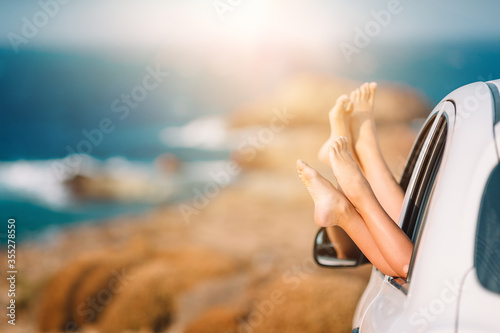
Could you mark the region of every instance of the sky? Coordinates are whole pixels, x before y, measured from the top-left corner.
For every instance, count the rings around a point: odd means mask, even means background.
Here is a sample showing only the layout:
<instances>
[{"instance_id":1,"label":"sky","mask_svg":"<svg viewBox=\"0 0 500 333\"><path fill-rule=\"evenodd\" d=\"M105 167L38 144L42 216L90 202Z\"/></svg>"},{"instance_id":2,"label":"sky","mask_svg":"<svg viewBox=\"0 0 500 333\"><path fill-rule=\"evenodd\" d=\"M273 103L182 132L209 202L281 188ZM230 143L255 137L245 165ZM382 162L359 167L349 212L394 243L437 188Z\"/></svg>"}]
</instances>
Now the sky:
<instances>
[{"instance_id":1,"label":"sky","mask_svg":"<svg viewBox=\"0 0 500 333\"><path fill-rule=\"evenodd\" d=\"M300 0L185 0L42 0L38 1L4 1L0 3L0 44L8 47L14 33L21 37L25 18L33 24L38 18L39 30L21 48L43 48L110 51L143 50L171 45L177 47L198 48L208 45L237 45L241 47L255 47L261 44L275 41L303 45L321 51L327 44L344 42L353 43L357 29L365 29L374 19L374 13L386 12L390 6L396 6L399 13L391 15L389 23L376 36L379 41L407 42L426 40L442 40L490 38L500 36L500 25L498 17L500 2L492 0L474 1L422 1L400 0L355 1L323 0L310 1ZM52 17L42 16L43 7L51 11Z\"/></svg>"}]
</instances>

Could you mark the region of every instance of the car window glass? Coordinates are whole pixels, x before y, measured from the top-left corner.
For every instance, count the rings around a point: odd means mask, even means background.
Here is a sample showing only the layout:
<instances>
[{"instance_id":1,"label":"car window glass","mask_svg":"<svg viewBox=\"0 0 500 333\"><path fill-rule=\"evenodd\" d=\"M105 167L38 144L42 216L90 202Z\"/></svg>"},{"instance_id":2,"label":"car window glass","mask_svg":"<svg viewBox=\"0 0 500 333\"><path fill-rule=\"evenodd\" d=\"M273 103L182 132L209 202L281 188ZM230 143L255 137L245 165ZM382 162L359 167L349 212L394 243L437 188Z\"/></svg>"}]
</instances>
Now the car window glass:
<instances>
[{"instance_id":1,"label":"car window glass","mask_svg":"<svg viewBox=\"0 0 500 333\"><path fill-rule=\"evenodd\" d=\"M483 287L493 292L500 294L500 164L495 167L488 180L484 191L479 214L476 235L474 258L474 263L479 281Z\"/></svg>"}]
</instances>

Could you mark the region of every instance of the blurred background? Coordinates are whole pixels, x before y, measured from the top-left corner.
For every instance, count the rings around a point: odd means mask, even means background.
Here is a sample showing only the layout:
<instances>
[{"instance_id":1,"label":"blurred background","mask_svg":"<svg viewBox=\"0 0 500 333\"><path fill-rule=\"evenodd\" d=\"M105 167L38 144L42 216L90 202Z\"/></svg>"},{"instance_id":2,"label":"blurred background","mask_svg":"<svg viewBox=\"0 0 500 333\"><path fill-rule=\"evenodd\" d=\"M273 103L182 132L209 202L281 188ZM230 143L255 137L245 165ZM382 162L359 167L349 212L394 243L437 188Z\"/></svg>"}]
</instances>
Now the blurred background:
<instances>
[{"instance_id":1,"label":"blurred background","mask_svg":"<svg viewBox=\"0 0 500 333\"><path fill-rule=\"evenodd\" d=\"M353 310L370 274L369 265L351 270L324 270L312 264L311 248L316 229L312 220L313 205L295 174L295 159L303 158L332 180L327 167L319 164L315 154L329 135L327 115L336 98L367 81L379 81L375 112L382 148L393 173L399 178L417 131L430 110L451 91L467 83L500 78L500 3L496 1L375 1L365 2L281 0L141 0L43 0L0 3L0 180L1 244L7 242L7 219L15 218L18 268L17 328L24 332L87 330L91 331L198 332L349 332ZM122 283L124 288L109 288L111 281ZM14 329L2 321L0 327L8 331ZM1 304L10 301L2 291Z\"/></svg>"}]
</instances>

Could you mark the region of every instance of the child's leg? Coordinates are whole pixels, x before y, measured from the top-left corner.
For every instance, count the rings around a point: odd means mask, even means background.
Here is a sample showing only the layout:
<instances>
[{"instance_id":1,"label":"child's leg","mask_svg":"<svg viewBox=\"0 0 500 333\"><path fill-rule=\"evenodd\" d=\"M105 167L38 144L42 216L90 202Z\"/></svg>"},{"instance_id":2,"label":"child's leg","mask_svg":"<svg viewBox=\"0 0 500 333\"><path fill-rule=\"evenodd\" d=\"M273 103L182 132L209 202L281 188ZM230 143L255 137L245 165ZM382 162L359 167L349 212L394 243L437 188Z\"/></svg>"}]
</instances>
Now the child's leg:
<instances>
[{"instance_id":1,"label":"child's leg","mask_svg":"<svg viewBox=\"0 0 500 333\"><path fill-rule=\"evenodd\" d=\"M330 165L329 158L329 148L338 136L345 136L350 137L351 133L350 124L350 114L353 110L353 105L347 95L341 95L336 101L335 105L329 112L329 121L331 129L331 133L329 138L322 146L318 154L318 158L325 163ZM344 258L359 256L359 250L357 247L345 232L340 227L327 227L327 232L329 237L333 244L339 258Z\"/></svg>"},{"instance_id":2,"label":"child's leg","mask_svg":"<svg viewBox=\"0 0 500 333\"><path fill-rule=\"evenodd\" d=\"M320 226L325 227L339 226L346 232L371 262L374 265L385 274L393 276L397 275L385 259L371 234L361 216L343 194L338 191L331 183L303 161L299 160L297 166L299 176L311 195L315 204L315 223Z\"/></svg>"},{"instance_id":3,"label":"child's leg","mask_svg":"<svg viewBox=\"0 0 500 333\"><path fill-rule=\"evenodd\" d=\"M380 251L388 263L397 274L399 276L406 276L408 267L413 249L413 245L406 235L398 226L387 214L384 209L377 200L367 180L363 175L351 155L349 145L345 137L340 137L334 143L330 150L330 160L333 167L333 171L347 198L358 211L362 218L366 223L368 229Z\"/></svg>"},{"instance_id":4,"label":"child's leg","mask_svg":"<svg viewBox=\"0 0 500 333\"><path fill-rule=\"evenodd\" d=\"M330 165L329 156L329 148L338 136L346 136L352 143L351 136L351 132L350 117L353 110L353 103L349 99L348 95L341 95L336 101L334 107L330 110L329 115L329 121L331 129L331 133L329 138L323 145L320 149L318 155L318 159L326 164ZM353 157L356 159L356 156Z\"/></svg>"},{"instance_id":5,"label":"child's leg","mask_svg":"<svg viewBox=\"0 0 500 333\"><path fill-rule=\"evenodd\" d=\"M351 118L350 122L355 151L359 165L363 173L368 180L377 198L388 214L394 221L398 221L404 197L404 193L392 175L384 160L376 134L373 112L374 95L377 87L376 83L366 83L351 93L350 98L354 105L354 110L351 114Z\"/></svg>"},{"instance_id":6,"label":"child's leg","mask_svg":"<svg viewBox=\"0 0 500 333\"><path fill-rule=\"evenodd\" d=\"M349 236L341 227L337 226L331 226L325 228L328 236L334 248L337 253L337 257L340 259L358 258L360 254L360 250Z\"/></svg>"}]
</instances>

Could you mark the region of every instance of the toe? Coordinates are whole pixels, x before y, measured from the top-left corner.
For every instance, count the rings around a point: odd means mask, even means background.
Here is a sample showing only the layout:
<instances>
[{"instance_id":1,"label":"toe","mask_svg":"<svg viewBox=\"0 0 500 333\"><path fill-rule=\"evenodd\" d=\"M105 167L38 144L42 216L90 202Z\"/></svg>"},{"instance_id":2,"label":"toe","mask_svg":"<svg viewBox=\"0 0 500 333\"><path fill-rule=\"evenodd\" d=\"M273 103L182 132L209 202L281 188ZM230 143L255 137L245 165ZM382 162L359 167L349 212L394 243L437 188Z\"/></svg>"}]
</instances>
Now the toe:
<instances>
[{"instance_id":1,"label":"toe","mask_svg":"<svg viewBox=\"0 0 500 333\"><path fill-rule=\"evenodd\" d=\"M354 93L354 100L355 102L359 102L360 98L360 92L359 88L355 90Z\"/></svg>"},{"instance_id":2,"label":"toe","mask_svg":"<svg viewBox=\"0 0 500 333\"><path fill-rule=\"evenodd\" d=\"M366 83L361 86L362 95L362 99L366 99L368 96L369 91L368 86L368 84Z\"/></svg>"},{"instance_id":3,"label":"toe","mask_svg":"<svg viewBox=\"0 0 500 333\"><path fill-rule=\"evenodd\" d=\"M377 86L378 85L374 82L371 82L369 86L370 96L370 100L372 103L375 95L375 94Z\"/></svg>"},{"instance_id":4,"label":"toe","mask_svg":"<svg viewBox=\"0 0 500 333\"><path fill-rule=\"evenodd\" d=\"M299 176L300 175L305 171L305 166L306 166L305 162L300 159L298 159L296 163L296 167L298 172L299 172Z\"/></svg>"},{"instance_id":5,"label":"toe","mask_svg":"<svg viewBox=\"0 0 500 333\"><path fill-rule=\"evenodd\" d=\"M346 113L350 113L352 112L354 108L353 105L352 100L349 100L346 105Z\"/></svg>"},{"instance_id":6,"label":"toe","mask_svg":"<svg viewBox=\"0 0 500 333\"><path fill-rule=\"evenodd\" d=\"M298 159L296 163L297 167L298 170L303 171L306 166L307 166L306 161L305 163L302 159Z\"/></svg>"},{"instance_id":7,"label":"toe","mask_svg":"<svg viewBox=\"0 0 500 333\"><path fill-rule=\"evenodd\" d=\"M344 136L338 136L340 137L336 138L335 143L340 149L342 146L343 141L347 138Z\"/></svg>"},{"instance_id":8,"label":"toe","mask_svg":"<svg viewBox=\"0 0 500 333\"><path fill-rule=\"evenodd\" d=\"M350 100L354 102L356 102L356 90L355 90L351 92L350 95Z\"/></svg>"},{"instance_id":9,"label":"toe","mask_svg":"<svg viewBox=\"0 0 500 333\"><path fill-rule=\"evenodd\" d=\"M297 170L299 171L299 175L308 179L312 178L310 177L313 176L314 176L315 169L314 169L307 164L307 163L300 159L298 159L296 164L297 166Z\"/></svg>"},{"instance_id":10,"label":"toe","mask_svg":"<svg viewBox=\"0 0 500 333\"><path fill-rule=\"evenodd\" d=\"M334 142L332 146L333 146L335 153L337 153L337 154L341 151L342 141L342 137L338 137Z\"/></svg>"},{"instance_id":11,"label":"toe","mask_svg":"<svg viewBox=\"0 0 500 333\"><path fill-rule=\"evenodd\" d=\"M347 143L347 138L343 136L342 136L338 138L337 139L336 141L339 147L340 152L341 151L345 149L346 141Z\"/></svg>"},{"instance_id":12,"label":"toe","mask_svg":"<svg viewBox=\"0 0 500 333\"><path fill-rule=\"evenodd\" d=\"M342 148L344 151L348 151L349 149L349 145L348 147L349 143L348 140L345 136L344 139L342 141Z\"/></svg>"},{"instance_id":13,"label":"toe","mask_svg":"<svg viewBox=\"0 0 500 333\"><path fill-rule=\"evenodd\" d=\"M302 169L303 165L304 162L300 159L299 158L296 162L297 169L300 170Z\"/></svg>"},{"instance_id":14,"label":"toe","mask_svg":"<svg viewBox=\"0 0 500 333\"><path fill-rule=\"evenodd\" d=\"M329 116L336 116L345 112L345 107L346 103L349 99L347 95L344 94L337 99L335 104L333 108L331 110L329 114L331 115Z\"/></svg>"},{"instance_id":15,"label":"toe","mask_svg":"<svg viewBox=\"0 0 500 333\"><path fill-rule=\"evenodd\" d=\"M337 105L342 106L340 107L345 108L345 106L346 102L350 99L349 98L346 94L344 94L340 96L337 101L338 101Z\"/></svg>"}]
</instances>

